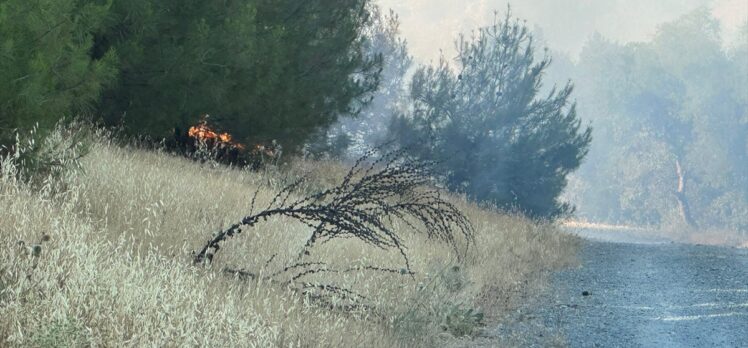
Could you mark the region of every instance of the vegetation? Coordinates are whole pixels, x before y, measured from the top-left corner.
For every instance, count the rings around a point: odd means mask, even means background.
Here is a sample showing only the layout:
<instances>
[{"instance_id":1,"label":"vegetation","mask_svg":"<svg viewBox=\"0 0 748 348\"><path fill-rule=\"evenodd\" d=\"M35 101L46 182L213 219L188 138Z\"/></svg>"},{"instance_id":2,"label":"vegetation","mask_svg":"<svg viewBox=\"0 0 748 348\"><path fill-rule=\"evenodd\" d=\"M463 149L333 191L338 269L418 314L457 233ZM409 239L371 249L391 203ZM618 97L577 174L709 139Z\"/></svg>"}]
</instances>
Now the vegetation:
<instances>
[{"instance_id":1,"label":"vegetation","mask_svg":"<svg viewBox=\"0 0 748 348\"><path fill-rule=\"evenodd\" d=\"M253 144L278 140L287 152L295 152L316 129L328 126L342 113L356 114L377 85L380 62L377 57L364 56L361 47L363 43L362 29L369 20L366 0L341 3L325 1L181 1L113 1L112 14L106 30L97 36L95 52L116 51L121 58L120 83L108 92L102 103L102 112L109 125L123 122L134 134L145 134L158 138L169 137L175 126L182 130L196 123L203 114L214 115L211 120L220 128L229 130L241 142Z\"/></svg>"},{"instance_id":2,"label":"vegetation","mask_svg":"<svg viewBox=\"0 0 748 348\"><path fill-rule=\"evenodd\" d=\"M58 190L34 189L16 178L11 158L5 158L0 179L0 246L9 252L0 253L0 335L4 346L44 345L51 342L93 346L130 345L311 346L413 346L460 345L481 332L481 326L496 320L542 286L544 272L570 263L577 241L547 225L537 225L524 219L482 209L456 196L443 197L465 214L473 224L475 243L460 260L449 244L437 243L395 219L390 226L406 244L412 276L363 269L347 272L321 272L307 276L306 283L337 284L367 298L365 307L327 307L310 294L304 295L264 276L295 262L314 228L277 216L242 232L242 237L223 244L208 268L193 265L194 253L203 245L207 232L229 225L247 213L254 195L257 206L269 206L279 190L298 179L298 173L308 172L307 180L295 187L288 200L296 200L346 178L345 169L332 163L297 161L286 175L272 168L259 172L201 164L163 152L116 145L100 135L88 141L90 151L79 161L83 171L70 167L55 179L40 182L58 182ZM312 256L325 261L331 270L377 265L398 270L403 261L398 250L374 248L358 239L336 238L315 247ZM261 275L255 279L225 269L241 265ZM331 304L344 303L342 296L331 296Z\"/></svg>"},{"instance_id":3,"label":"vegetation","mask_svg":"<svg viewBox=\"0 0 748 348\"><path fill-rule=\"evenodd\" d=\"M6 88L0 93L0 126L7 146L15 128L29 129L37 122L45 132L61 118L86 114L99 116L109 125L123 126L130 134L149 136L156 140L171 137L176 127L180 133L196 123L203 114L211 114L219 127L230 130L240 141L254 144L279 140L288 153L296 150L317 130L333 123L339 114L357 114L376 88L381 64L379 57L363 55L363 27L369 20L367 0L351 1L342 4L325 1L197 1L115 0L107 2L71 0L58 1L38 0L29 1L7 0L0 3L0 31L3 41L0 80Z\"/></svg>"},{"instance_id":4,"label":"vegetation","mask_svg":"<svg viewBox=\"0 0 748 348\"><path fill-rule=\"evenodd\" d=\"M718 24L707 10L699 10L662 26L651 42L623 45L611 42L599 36L591 40L583 51L574 75L579 87L581 114L594 122L599 139L593 145L587 165L582 167L575 191L581 212L589 219L633 224L673 226L679 231L712 229L745 230L748 226L748 149L746 141L748 132L748 104L745 43L733 49L726 48L720 38Z\"/></svg>"},{"instance_id":5,"label":"vegetation","mask_svg":"<svg viewBox=\"0 0 748 348\"><path fill-rule=\"evenodd\" d=\"M67 0L2 0L0 4L0 100L0 146L5 146L6 150L13 144L16 129L22 129L25 135L33 128L37 129L34 139L38 141L63 118L92 110L99 99L103 89L111 85L117 74L117 58L113 51L92 59L89 54L93 46L92 33L102 30L108 6L89 1Z\"/></svg>"},{"instance_id":6,"label":"vegetation","mask_svg":"<svg viewBox=\"0 0 748 348\"><path fill-rule=\"evenodd\" d=\"M294 280L304 275L319 272L323 269L306 269L325 264L302 262L315 246L339 238L355 238L376 248L397 250L402 256L404 264L402 274L411 274L410 264L402 238L391 226L395 220L404 223L428 238L446 243L454 249L456 255L461 256L458 237L464 238L466 249L473 240L473 228L469 220L452 204L444 200L437 189L424 189L429 183L430 165L402 159L403 151L386 153L378 160L370 164L365 164L376 151L372 151L356 162L339 184L296 200L288 200L303 180L299 180L283 188L264 210L245 217L241 221L218 233L195 255L195 263L201 263L212 259L222 242L274 216L282 216L294 219L314 229L294 264L285 266L284 270L299 269L304 272L295 275ZM369 269L390 271L373 266ZM251 209L255 208L253 199Z\"/></svg>"},{"instance_id":7,"label":"vegetation","mask_svg":"<svg viewBox=\"0 0 748 348\"><path fill-rule=\"evenodd\" d=\"M410 148L412 156L424 160L435 161L446 185L452 191L463 192L473 199L494 204L504 209L516 210L536 218L552 218L569 213L573 210L570 205L559 201L559 197L566 186L568 174L578 168L587 152L591 137L591 129L581 127L574 103L570 102L572 87L569 83L559 90L555 89L546 96L538 96L543 74L551 60L545 57L536 63L532 36L525 25L507 14L503 21L479 30L475 37L469 39L461 38L458 44L458 66L454 68L443 57L438 66L420 68L414 75L411 85L412 112L399 116L391 128L398 133L399 144Z\"/></svg>"},{"instance_id":8,"label":"vegetation","mask_svg":"<svg viewBox=\"0 0 748 348\"><path fill-rule=\"evenodd\" d=\"M572 212L572 207L557 198L566 185L566 176L580 165L590 139L590 129L582 129L570 103L571 85L542 98L538 96L542 74L550 62L547 57L535 63L532 37L524 26L507 16L504 22L481 30L473 40L461 42L459 75L446 64L419 69L412 81L410 100L402 88L412 62L405 42L398 35L399 21L393 13L386 14L367 0L338 3L323 1L268 1L260 0L196 1L114 0L106 2L69 0L60 2L6 0L0 7L0 29L4 34L2 81L12 86L0 96L1 144L10 151L15 130L27 131L38 123L35 134L43 135L62 118L89 117L134 136L186 148L187 130L210 114L210 125L231 136L231 146L225 159L238 159L240 150L264 145L294 155L304 148L316 153L328 151L341 153L355 141L355 153L388 140L389 125L399 132L399 145L409 148L411 158L439 163L436 170L451 191L465 193L472 199L493 204L503 209L515 209L534 218L552 218ZM333 129L329 129L340 116L349 119ZM246 161L257 164L256 155Z\"/></svg>"},{"instance_id":9,"label":"vegetation","mask_svg":"<svg viewBox=\"0 0 748 348\"><path fill-rule=\"evenodd\" d=\"M313 155L327 154L334 158L355 159L365 154L371 147L379 147L393 140L389 133L389 127L394 116L401 112L409 106L407 86L409 71L413 66L413 59L408 52L407 43L400 35L400 22L398 16L392 11L385 13L375 5L371 10L371 20L365 31L366 40L363 48L367 55L374 57L382 57L382 67L378 89L373 93L371 102L365 106L360 115L349 115L339 118L338 122L327 130L322 139L312 143L308 150Z\"/></svg>"}]
</instances>

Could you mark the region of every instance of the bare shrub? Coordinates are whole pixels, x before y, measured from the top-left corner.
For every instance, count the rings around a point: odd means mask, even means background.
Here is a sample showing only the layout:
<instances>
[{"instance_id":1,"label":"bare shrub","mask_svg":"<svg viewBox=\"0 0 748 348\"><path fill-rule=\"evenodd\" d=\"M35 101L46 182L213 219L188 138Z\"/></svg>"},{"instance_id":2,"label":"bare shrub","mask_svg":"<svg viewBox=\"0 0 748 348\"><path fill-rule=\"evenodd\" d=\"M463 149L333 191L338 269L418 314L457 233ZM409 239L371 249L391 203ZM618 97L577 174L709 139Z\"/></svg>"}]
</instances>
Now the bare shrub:
<instances>
[{"instance_id":1,"label":"bare shrub","mask_svg":"<svg viewBox=\"0 0 748 348\"><path fill-rule=\"evenodd\" d=\"M359 159L352 167L339 185L295 200L290 198L303 181L303 178L287 186L278 192L264 210L245 217L241 221L214 235L194 257L195 264L211 261L223 242L241 233L243 229L253 227L273 216L280 216L297 220L313 230L294 262L272 273L268 278L284 275L291 276L287 283L298 283L306 293L310 290L332 293L344 298L356 300L359 296L344 288L332 285L303 282L304 277L318 273L343 273L357 271L386 272L413 276L410 263L403 240L391 226L394 219L403 222L413 230L429 239L445 243L451 247L459 259L474 238L474 229L467 217L453 204L442 198L438 189L429 187L431 175L431 164L406 159L402 150L388 152L371 163L367 162L377 150L372 150ZM316 245L343 238L355 238L374 248L397 250L402 258L403 266L400 270L372 265L335 269L322 262L310 262L305 260ZM465 250L461 250L457 236L461 236L466 241ZM254 273L242 271L241 275L256 278ZM256 193L251 204L254 211Z\"/></svg>"}]
</instances>

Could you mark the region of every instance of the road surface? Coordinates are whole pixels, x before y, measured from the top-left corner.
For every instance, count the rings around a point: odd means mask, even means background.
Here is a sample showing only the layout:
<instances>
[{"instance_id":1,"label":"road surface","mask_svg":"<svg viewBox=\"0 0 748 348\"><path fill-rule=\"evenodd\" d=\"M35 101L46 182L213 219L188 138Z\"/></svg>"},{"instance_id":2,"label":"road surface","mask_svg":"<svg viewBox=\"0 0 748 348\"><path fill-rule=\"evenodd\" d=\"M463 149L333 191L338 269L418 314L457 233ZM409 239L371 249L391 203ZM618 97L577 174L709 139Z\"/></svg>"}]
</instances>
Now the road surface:
<instances>
[{"instance_id":1,"label":"road surface","mask_svg":"<svg viewBox=\"0 0 748 348\"><path fill-rule=\"evenodd\" d=\"M587 240L581 252L581 266L554 274L550 290L537 301L522 308L505 324L496 328L496 333L504 337L515 337L519 346L545 346L549 344L549 337L561 337L572 347L748 347L748 249L679 244L659 241L638 244Z\"/></svg>"}]
</instances>

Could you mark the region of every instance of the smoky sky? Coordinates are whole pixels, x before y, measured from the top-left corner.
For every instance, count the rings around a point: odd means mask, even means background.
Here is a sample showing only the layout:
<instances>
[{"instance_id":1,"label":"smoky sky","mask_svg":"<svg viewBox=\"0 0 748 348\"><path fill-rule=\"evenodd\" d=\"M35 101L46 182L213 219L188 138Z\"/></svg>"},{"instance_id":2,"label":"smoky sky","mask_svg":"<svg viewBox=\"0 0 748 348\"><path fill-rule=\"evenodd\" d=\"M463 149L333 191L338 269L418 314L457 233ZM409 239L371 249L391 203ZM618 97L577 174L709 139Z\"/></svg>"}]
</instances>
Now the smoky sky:
<instances>
[{"instance_id":1,"label":"smoky sky","mask_svg":"<svg viewBox=\"0 0 748 348\"><path fill-rule=\"evenodd\" d=\"M528 26L536 31L541 31L544 40L551 50L568 53L572 57L576 57L589 37L597 32L608 38L619 42L646 41L654 35L659 25L677 18L700 7L708 7L720 21L726 42L737 38L738 28L748 20L748 0L517 0L513 1L499 0L378 0L382 7L392 9L400 16L402 34L408 40L410 51L417 60L424 63L438 58L441 50L449 58L454 55L454 41L459 33L468 33L475 28L491 24L494 20L496 10L502 16L510 1L514 17L527 20Z\"/></svg>"}]
</instances>

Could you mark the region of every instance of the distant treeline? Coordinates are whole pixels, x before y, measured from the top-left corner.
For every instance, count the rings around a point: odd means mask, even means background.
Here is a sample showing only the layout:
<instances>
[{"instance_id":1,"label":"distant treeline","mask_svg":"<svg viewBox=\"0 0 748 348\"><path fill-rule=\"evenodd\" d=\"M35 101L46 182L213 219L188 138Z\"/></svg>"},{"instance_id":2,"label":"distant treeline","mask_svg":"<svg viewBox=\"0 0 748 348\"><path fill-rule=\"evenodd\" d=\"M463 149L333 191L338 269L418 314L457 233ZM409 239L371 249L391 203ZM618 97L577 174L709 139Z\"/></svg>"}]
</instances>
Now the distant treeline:
<instances>
[{"instance_id":1,"label":"distant treeline","mask_svg":"<svg viewBox=\"0 0 748 348\"><path fill-rule=\"evenodd\" d=\"M748 231L748 22L744 24L742 37L733 44L723 42L719 23L707 9L700 9L661 26L651 41L623 44L613 42L599 35L592 37L582 51L578 62L556 65L554 75L572 77L577 85L581 116L594 124L596 135L589 157L578 173L570 191L578 204L580 213L590 220L647 225L673 226L682 231L688 226L697 230L715 228Z\"/></svg>"}]
</instances>

